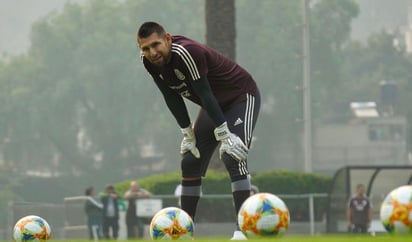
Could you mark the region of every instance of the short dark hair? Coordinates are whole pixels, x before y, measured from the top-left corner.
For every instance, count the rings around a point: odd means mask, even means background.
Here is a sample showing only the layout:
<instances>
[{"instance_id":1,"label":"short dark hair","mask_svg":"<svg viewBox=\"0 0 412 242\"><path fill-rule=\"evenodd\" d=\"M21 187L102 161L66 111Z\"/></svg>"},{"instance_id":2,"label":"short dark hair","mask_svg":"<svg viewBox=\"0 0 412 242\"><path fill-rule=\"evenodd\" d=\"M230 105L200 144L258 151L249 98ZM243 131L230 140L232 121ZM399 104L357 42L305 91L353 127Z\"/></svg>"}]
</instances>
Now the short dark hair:
<instances>
[{"instance_id":1,"label":"short dark hair","mask_svg":"<svg viewBox=\"0 0 412 242\"><path fill-rule=\"evenodd\" d=\"M357 183L356 190L359 190L361 188L365 189L365 185L361 183L359 183L358 185Z\"/></svg>"},{"instance_id":2,"label":"short dark hair","mask_svg":"<svg viewBox=\"0 0 412 242\"><path fill-rule=\"evenodd\" d=\"M89 187L85 190L85 194L86 196L90 196L92 193L94 189L91 185L90 187Z\"/></svg>"},{"instance_id":3,"label":"short dark hair","mask_svg":"<svg viewBox=\"0 0 412 242\"><path fill-rule=\"evenodd\" d=\"M166 32L162 25L159 24L155 22L150 21L142 24L138 30L137 36L140 38L146 38L151 35L151 34L156 33L160 36L164 35Z\"/></svg>"}]
</instances>

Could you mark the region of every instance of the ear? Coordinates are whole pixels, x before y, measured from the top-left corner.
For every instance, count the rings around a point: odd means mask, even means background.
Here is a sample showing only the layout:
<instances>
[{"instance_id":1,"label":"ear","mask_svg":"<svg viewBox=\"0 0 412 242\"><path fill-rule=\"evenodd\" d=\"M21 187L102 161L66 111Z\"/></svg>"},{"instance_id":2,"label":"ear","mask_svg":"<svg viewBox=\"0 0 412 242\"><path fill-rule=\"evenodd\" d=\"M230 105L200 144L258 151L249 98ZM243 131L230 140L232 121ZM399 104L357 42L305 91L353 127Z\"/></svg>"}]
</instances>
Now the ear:
<instances>
[{"instance_id":1,"label":"ear","mask_svg":"<svg viewBox=\"0 0 412 242\"><path fill-rule=\"evenodd\" d=\"M170 33L166 33L165 35L166 41L168 44L169 45L173 44L172 43L172 37Z\"/></svg>"}]
</instances>

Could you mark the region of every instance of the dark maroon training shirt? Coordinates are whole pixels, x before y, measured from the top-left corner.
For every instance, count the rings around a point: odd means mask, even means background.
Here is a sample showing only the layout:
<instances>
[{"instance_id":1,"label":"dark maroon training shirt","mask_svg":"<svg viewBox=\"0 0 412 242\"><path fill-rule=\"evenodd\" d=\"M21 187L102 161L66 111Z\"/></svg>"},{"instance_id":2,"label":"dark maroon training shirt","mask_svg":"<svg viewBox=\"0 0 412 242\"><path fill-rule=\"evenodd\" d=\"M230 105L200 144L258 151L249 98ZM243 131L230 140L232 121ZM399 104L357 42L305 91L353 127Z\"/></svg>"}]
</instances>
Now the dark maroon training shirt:
<instances>
[{"instance_id":1,"label":"dark maroon training shirt","mask_svg":"<svg viewBox=\"0 0 412 242\"><path fill-rule=\"evenodd\" d=\"M196 81L206 76L212 91L222 110L229 108L235 104L246 100L246 93L255 95L257 91L256 84L251 75L243 68L232 60L209 47L205 45L185 37L176 35L172 37L172 54L171 61L165 66L160 68L150 63L147 59L143 57L144 66L154 79L161 80L171 89L186 98L201 106L203 105L200 100L191 87L191 83Z\"/></svg>"}]
</instances>

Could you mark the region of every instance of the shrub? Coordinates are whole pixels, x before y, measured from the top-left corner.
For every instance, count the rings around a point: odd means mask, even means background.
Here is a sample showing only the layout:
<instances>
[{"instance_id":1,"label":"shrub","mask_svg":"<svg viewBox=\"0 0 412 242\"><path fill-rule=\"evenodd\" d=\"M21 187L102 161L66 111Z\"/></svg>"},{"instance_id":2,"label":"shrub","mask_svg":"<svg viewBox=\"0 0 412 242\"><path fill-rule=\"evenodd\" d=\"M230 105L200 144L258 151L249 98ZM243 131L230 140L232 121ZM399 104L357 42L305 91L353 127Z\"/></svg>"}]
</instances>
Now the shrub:
<instances>
[{"instance_id":1,"label":"shrub","mask_svg":"<svg viewBox=\"0 0 412 242\"><path fill-rule=\"evenodd\" d=\"M332 181L331 177L292 171L267 171L253 175L252 184L259 187L260 192L269 192L280 196L286 203L290 211L292 221L309 221L309 209L308 198L297 199L293 198L282 197L282 195L298 195L314 193L328 193ZM211 199L201 199L198 206L196 220L207 222L231 222L236 216L234 213L232 199L226 199L215 198ZM138 180L141 186L155 194L160 195L169 195L173 194L176 186L181 180L179 171L173 173L151 176ZM231 194L231 187L230 180L226 172L221 172L209 170L207 175L202 182L202 188L203 194ZM326 212L327 198L315 198L315 220L321 220ZM116 184L116 190L123 194L129 187L130 180ZM163 200L163 206L177 206L177 199L172 197Z\"/></svg>"}]
</instances>

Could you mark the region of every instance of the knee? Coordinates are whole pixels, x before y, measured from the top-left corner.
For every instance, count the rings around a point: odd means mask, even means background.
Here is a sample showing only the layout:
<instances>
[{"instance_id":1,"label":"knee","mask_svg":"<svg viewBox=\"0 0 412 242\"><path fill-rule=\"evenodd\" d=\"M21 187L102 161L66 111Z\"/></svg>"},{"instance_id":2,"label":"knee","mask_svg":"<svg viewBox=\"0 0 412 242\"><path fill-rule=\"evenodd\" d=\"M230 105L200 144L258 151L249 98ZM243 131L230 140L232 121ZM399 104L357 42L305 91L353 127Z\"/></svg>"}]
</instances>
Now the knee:
<instances>
[{"instance_id":1,"label":"knee","mask_svg":"<svg viewBox=\"0 0 412 242\"><path fill-rule=\"evenodd\" d=\"M222 158L222 160L224 164L232 182L245 179L249 179L248 178L249 173L247 165L247 161L245 161L239 162L235 160L230 156L226 154L224 154Z\"/></svg>"},{"instance_id":2,"label":"knee","mask_svg":"<svg viewBox=\"0 0 412 242\"><path fill-rule=\"evenodd\" d=\"M201 162L192 155L185 155L182 160L181 163L181 169L183 172L184 176L188 175L193 176L199 174L201 169ZM189 151L188 153L190 153Z\"/></svg>"}]
</instances>

